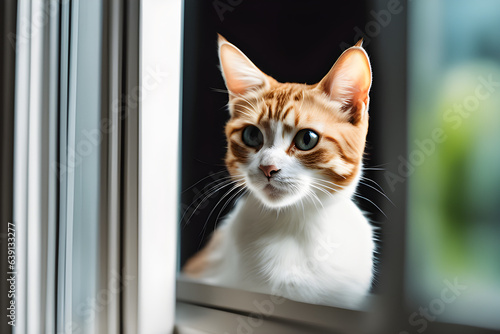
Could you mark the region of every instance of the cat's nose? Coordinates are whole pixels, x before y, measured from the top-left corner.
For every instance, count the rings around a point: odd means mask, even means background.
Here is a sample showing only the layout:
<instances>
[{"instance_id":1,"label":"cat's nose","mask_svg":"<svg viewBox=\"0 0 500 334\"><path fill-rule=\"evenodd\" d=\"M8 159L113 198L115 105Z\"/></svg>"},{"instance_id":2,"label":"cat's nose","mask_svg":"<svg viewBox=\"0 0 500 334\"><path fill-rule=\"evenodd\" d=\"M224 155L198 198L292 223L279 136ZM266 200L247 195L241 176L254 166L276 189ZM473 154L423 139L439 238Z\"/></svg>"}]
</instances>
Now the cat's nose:
<instances>
[{"instance_id":1,"label":"cat's nose","mask_svg":"<svg viewBox=\"0 0 500 334\"><path fill-rule=\"evenodd\" d=\"M279 172L281 170L274 165L269 165L263 166L265 165L260 165L259 167L263 172L265 176L269 179L275 174Z\"/></svg>"}]
</instances>

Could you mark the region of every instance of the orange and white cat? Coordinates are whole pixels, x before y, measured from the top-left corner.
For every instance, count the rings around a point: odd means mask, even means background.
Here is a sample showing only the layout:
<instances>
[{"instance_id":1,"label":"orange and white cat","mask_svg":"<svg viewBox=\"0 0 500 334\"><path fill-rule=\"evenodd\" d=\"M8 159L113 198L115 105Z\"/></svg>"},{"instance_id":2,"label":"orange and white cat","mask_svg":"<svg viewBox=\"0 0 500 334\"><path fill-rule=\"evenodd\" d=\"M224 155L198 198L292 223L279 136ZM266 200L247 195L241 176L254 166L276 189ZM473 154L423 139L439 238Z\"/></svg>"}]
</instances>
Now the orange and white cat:
<instances>
[{"instance_id":1,"label":"orange and white cat","mask_svg":"<svg viewBox=\"0 0 500 334\"><path fill-rule=\"evenodd\" d=\"M229 92L229 109L231 117L225 128L228 146L225 162L233 180L249 191L240 200L214 233L206 247L191 259L184 268L184 273L210 283L278 295L305 302L352 307L360 306L369 291L372 282L374 244L372 227L352 199L356 187L360 178L368 124L369 91L372 79L369 59L360 42L343 53L326 76L316 85L280 83L261 71L237 48L219 35L219 54L222 73Z\"/></svg>"}]
</instances>

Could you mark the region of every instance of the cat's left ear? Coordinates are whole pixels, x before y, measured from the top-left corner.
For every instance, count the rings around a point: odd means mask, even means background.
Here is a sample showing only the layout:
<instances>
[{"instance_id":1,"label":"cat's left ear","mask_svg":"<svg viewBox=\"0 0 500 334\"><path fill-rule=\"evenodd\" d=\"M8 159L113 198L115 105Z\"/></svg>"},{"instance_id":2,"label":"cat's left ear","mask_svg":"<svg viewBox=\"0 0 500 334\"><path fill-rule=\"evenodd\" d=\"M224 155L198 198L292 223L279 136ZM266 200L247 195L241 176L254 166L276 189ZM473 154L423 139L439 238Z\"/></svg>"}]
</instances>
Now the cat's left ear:
<instances>
[{"instance_id":1,"label":"cat's left ear","mask_svg":"<svg viewBox=\"0 0 500 334\"><path fill-rule=\"evenodd\" d=\"M322 79L318 86L333 100L340 103L342 111L350 113L350 122L355 124L365 117L368 108L369 98L369 91L371 87L372 77L371 67L367 53L362 47L362 41L359 41L356 45L348 49L341 55L327 75Z\"/></svg>"}]
</instances>

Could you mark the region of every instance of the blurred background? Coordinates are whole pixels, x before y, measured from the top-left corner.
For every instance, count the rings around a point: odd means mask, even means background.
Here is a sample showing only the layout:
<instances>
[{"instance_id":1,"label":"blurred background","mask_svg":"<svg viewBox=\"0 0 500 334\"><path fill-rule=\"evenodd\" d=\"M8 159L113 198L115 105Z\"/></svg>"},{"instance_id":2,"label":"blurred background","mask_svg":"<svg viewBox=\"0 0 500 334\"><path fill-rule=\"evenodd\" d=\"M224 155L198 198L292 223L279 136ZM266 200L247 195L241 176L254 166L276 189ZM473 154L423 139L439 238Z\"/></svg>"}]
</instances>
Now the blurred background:
<instances>
[{"instance_id":1,"label":"blurred background","mask_svg":"<svg viewBox=\"0 0 500 334\"><path fill-rule=\"evenodd\" d=\"M408 38L408 88L409 98L408 147L407 165L409 180L407 248L408 252L406 266L409 302L427 305L446 287L444 280L457 281L466 287L454 303L445 303L443 310L435 306L438 319L495 328L500 328L500 61L500 3L496 1L440 1L422 0L411 2L408 14L409 33Z\"/></svg>"}]
</instances>

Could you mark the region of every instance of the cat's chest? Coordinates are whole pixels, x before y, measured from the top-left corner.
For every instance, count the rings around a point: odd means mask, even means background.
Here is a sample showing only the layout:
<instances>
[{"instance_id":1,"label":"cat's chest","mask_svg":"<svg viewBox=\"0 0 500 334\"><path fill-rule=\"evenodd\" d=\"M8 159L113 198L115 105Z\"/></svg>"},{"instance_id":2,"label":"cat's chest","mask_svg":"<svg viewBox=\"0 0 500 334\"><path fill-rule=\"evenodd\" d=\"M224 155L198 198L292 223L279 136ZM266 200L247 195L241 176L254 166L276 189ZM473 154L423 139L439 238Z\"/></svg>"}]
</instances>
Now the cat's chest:
<instances>
[{"instance_id":1,"label":"cat's chest","mask_svg":"<svg viewBox=\"0 0 500 334\"><path fill-rule=\"evenodd\" d=\"M330 288L331 282L327 283L323 281L326 277L335 277L337 244L330 244L324 239L318 239L316 243L309 242L295 237L264 237L249 245L241 254L240 271L241 279L251 285L258 283L254 288L267 293L277 293L293 299L308 301L309 297L320 295L316 288L321 287L325 289ZM307 291L306 295L302 294Z\"/></svg>"},{"instance_id":2,"label":"cat's chest","mask_svg":"<svg viewBox=\"0 0 500 334\"><path fill-rule=\"evenodd\" d=\"M284 231L280 233L275 231L268 233L263 232L247 231L239 241L241 260L240 264L249 277L256 277L260 281L270 281L279 284L287 284L294 281L299 277L303 280L308 276L307 280L312 281L333 266L335 262L336 254L339 250L339 245L327 230L322 234L305 235L305 231Z\"/></svg>"},{"instance_id":3,"label":"cat's chest","mask_svg":"<svg viewBox=\"0 0 500 334\"><path fill-rule=\"evenodd\" d=\"M225 279L236 286L266 293L277 293L296 300L319 302L328 291L332 294L349 289L364 291L370 286L373 248L372 229L357 207L350 203L341 203L335 206L322 206L323 211L309 209L304 211L300 210L292 214L280 213L268 214L257 205L245 199L238 203L225 222L226 243L221 253L229 272L233 273L230 280L225 271L221 271L221 280Z\"/></svg>"},{"instance_id":4,"label":"cat's chest","mask_svg":"<svg viewBox=\"0 0 500 334\"><path fill-rule=\"evenodd\" d=\"M354 206L345 205L334 207L326 207L322 213L318 210L300 211L293 213L266 214L250 202L240 202L228 221L234 246L234 253L239 259L241 269L245 272L259 275L264 278L289 276L296 272L314 277L330 274L340 268L350 269L353 263L359 263L357 259L360 255L360 250L367 248L365 253L369 254L370 248L363 245L371 243L371 232L361 214L357 214L351 210Z\"/></svg>"}]
</instances>

